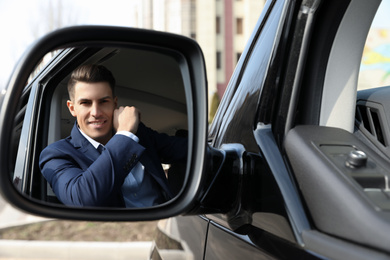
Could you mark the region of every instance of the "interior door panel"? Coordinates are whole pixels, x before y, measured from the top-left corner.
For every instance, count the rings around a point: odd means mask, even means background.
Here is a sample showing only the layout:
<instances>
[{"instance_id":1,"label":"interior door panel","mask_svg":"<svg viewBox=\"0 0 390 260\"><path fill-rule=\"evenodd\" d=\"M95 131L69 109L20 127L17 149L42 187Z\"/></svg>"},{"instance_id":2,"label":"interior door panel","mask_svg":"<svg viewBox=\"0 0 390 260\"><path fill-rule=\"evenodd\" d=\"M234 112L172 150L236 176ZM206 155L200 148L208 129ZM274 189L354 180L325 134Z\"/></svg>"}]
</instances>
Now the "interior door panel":
<instances>
[{"instance_id":1,"label":"interior door panel","mask_svg":"<svg viewBox=\"0 0 390 260\"><path fill-rule=\"evenodd\" d=\"M285 145L287 155L315 225L320 231L353 241L357 243L365 244L382 249L387 250L390 243L389 231L390 227L390 197L387 190L388 184L390 164L354 135L344 130L336 128L316 126L297 126L287 134Z\"/></svg>"}]
</instances>

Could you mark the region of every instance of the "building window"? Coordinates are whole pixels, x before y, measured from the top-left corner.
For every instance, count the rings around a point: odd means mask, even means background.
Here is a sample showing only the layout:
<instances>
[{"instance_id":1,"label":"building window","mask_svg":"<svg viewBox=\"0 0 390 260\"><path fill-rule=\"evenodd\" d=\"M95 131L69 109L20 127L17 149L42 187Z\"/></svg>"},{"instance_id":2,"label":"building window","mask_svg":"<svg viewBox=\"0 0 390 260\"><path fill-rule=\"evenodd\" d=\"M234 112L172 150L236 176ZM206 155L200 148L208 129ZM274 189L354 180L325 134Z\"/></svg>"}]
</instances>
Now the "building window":
<instances>
[{"instance_id":1,"label":"building window","mask_svg":"<svg viewBox=\"0 0 390 260\"><path fill-rule=\"evenodd\" d=\"M236 62L238 62L242 53L241 52L237 52L239 53L236 53L236 60L237 58Z\"/></svg>"},{"instance_id":2,"label":"building window","mask_svg":"<svg viewBox=\"0 0 390 260\"><path fill-rule=\"evenodd\" d=\"M221 32L221 19L218 15L216 18L216 34L220 34Z\"/></svg>"},{"instance_id":3,"label":"building window","mask_svg":"<svg viewBox=\"0 0 390 260\"><path fill-rule=\"evenodd\" d=\"M216 54L216 65L217 69L221 69L222 67L222 62L221 58L222 60L222 55L220 51L219 50Z\"/></svg>"},{"instance_id":4,"label":"building window","mask_svg":"<svg viewBox=\"0 0 390 260\"><path fill-rule=\"evenodd\" d=\"M241 18L236 18L236 33L239 35L243 34L243 19Z\"/></svg>"}]
</instances>

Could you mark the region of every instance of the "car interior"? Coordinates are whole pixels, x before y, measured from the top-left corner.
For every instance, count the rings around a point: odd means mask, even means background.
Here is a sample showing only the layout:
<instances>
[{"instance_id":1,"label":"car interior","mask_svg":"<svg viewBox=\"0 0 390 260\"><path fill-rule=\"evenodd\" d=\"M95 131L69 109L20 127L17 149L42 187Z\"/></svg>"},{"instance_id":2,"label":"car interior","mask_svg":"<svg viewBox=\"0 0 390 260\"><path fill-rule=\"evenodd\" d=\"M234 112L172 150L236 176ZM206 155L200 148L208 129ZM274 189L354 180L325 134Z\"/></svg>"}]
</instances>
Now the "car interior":
<instances>
[{"instance_id":1,"label":"car interior","mask_svg":"<svg viewBox=\"0 0 390 260\"><path fill-rule=\"evenodd\" d=\"M142 120L146 125L160 132L166 133L170 135L175 135L176 131L182 129L187 129L186 104L184 89L180 74L177 70L175 60L170 65L168 57L161 57L157 54L144 51L120 48L103 48L83 63L86 64L100 64L105 66L111 70L116 80L115 94L118 98L118 106L135 106L141 110ZM48 141L48 144L68 136L74 123L74 119L69 112L65 102L68 100L67 85L70 76L66 76L58 85L55 89L51 103L50 114L50 122L54 122L50 125ZM171 77L177 77L176 84L171 84ZM171 75L176 72L178 75Z\"/></svg>"},{"instance_id":2,"label":"car interior","mask_svg":"<svg viewBox=\"0 0 390 260\"><path fill-rule=\"evenodd\" d=\"M377 151L381 155L390 160L390 124L389 126L390 118L390 106L389 102L390 98L390 85L381 87L363 90L358 91L357 97L356 116L356 129L355 134L362 136L362 139L371 144L371 147Z\"/></svg>"},{"instance_id":3,"label":"car interior","mask_svg":"<svg viewBox=\"0 0 390 260\"><path fill-rule=\"evenodd\" d=\"M326 87L322 99L321 125L338 127L354 134L378 156L388 162L390 158L390 106L389 102L390 94L390 87L376 81L373 85L363 81L380 77L376 68L364 75L361 68L364 57L361 50L371 49L367 45L372 40L366 35L372 32L372 21L377 12L386 11L382 6L377 11L377 4L370 4L363 8L352 8L345 16L340 26L335 46L330 55L328 70L324 83ZM389 186L387 173L376 169L374 174L353 175L352 179L360 185L376 206L385 210L390 209L390 202L386 195L381 196L382 190L385 195ZM346 60L346 45L352 39L355 44L347 47L349 52ZM360 17L358 25L354 24L356 15Z\"/></svg>"},{"instance_id":4,"label":"car interior","mask_svg":"<svg viewBox=\"0 0 390 260\"><path fill-rule=\"evenodd\" d=\"M374 83L381 74L375 69L371 75L371 84L366 82L364 90L359 85L363 52L369 50L367 37L381 1L352 1L335 29L335 37L329 45L329 53L322 55L321 51L315 52L316 49L321 50L321 44L326 41L319 32L312 51L317 54L308 67L322 62L326 67L323 77L314 76L305 93L311 108L319 107L319 118L318 123L298 125L290 130L285 140L286 153L314 223L317 229L328 234L375 247L388 248L388 227L390 200L388 189L389 170L389 103L390 86L388 82ZM315 93L313 86L321 86L321 91Z\"/></svg>"}]
</instances>

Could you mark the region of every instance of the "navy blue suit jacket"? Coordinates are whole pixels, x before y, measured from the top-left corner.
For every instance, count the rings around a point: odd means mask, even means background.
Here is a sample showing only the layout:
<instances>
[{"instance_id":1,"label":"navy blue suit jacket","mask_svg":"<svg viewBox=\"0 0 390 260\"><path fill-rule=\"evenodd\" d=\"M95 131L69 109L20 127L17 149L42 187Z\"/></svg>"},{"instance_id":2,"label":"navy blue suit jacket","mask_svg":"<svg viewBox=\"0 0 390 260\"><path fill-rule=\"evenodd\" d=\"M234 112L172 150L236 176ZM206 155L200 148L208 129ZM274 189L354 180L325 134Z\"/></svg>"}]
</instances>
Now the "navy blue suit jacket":
<instances>
[{"instance_id":1,"label":"navy blue suit jacket","mask_svg":"<svg viewBox=\"0 0 390 260\"><path fill-rule=\"evenodd\" d=\"M66 205L79 206L97 206L124 207L124 202L121 187L126 177L134 166L140 161L158 184L165 195L164 201L172 196L165 174L160 163L172 163L186 160L187 154L187 139L169 136L165 134L160 134L140 123L137 134L139 143L124 135L114 135L106 145L104 151L100 154L93 146L81 133L75 123L70 136L54 143L45 148L41 153L39 164L42 173L51 186L58 199Z\"/></svg>"}]
</instances>

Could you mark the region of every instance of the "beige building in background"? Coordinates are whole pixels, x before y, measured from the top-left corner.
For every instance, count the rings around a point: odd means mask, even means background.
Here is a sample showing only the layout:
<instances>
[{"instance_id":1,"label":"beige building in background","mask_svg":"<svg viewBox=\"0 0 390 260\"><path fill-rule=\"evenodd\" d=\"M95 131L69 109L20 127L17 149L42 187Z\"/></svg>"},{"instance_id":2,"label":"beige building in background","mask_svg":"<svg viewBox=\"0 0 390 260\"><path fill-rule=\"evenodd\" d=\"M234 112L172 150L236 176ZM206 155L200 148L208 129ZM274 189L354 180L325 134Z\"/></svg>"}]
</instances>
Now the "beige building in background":
<instances>
[{"instance_id":1,"label":"beige building in background","mask_svg":"<svg viewBox=\"0 0 390 260\"><path fill-rule=\"evenodd\" d=\"M265 4L265 0L141 0L132 15L136 27L170 32L184 35L195 39L201 47L205 57L210 99L216 92L220 100L224 92L239 58Z\"/></svg>"}]
</instances>

